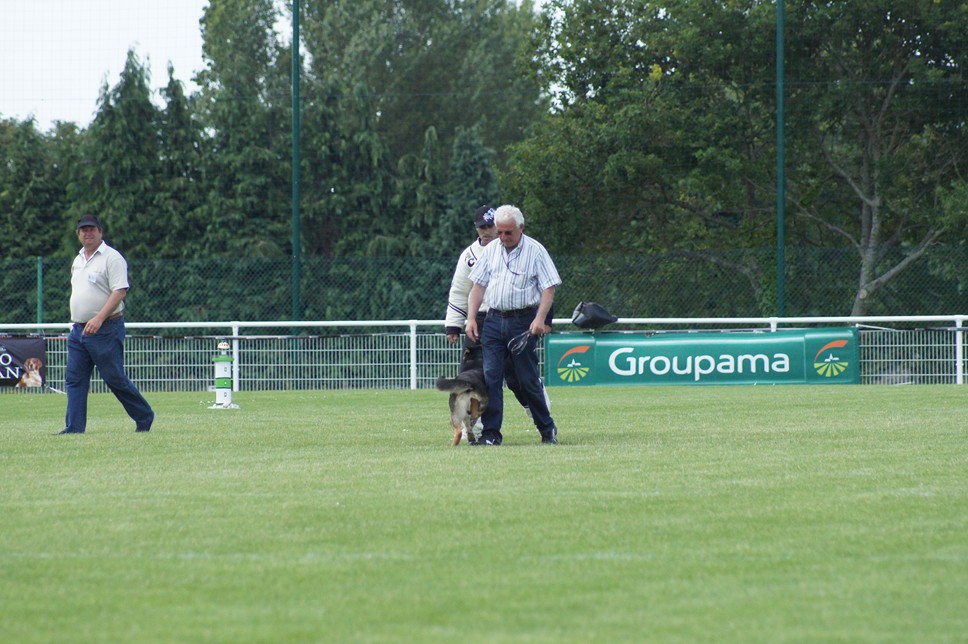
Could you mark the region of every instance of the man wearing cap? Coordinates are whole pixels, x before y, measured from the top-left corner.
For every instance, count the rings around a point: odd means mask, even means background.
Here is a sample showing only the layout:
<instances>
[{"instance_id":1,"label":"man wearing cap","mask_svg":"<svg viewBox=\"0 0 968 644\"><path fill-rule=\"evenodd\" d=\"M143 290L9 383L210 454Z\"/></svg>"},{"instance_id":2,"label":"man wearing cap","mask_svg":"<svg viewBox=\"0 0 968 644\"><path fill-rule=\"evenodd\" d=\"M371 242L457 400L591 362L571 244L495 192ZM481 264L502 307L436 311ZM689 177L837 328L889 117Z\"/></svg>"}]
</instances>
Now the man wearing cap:
<instances>
[{"instance_id":1,"label":"man wearing cap","mask_svg":"<svg viewBox=\"0 0 968 644\"><path fill-rule=\"evenodd\" d=\"M503 440L501 429L503 418L502 384L506 362L510 359L543 444L557 444L557 428L543 397L536 348L536 338L544 335L546 318L553 304L555 291L561 280L551 257L540 242L524 234L524 216L516 206L504 205L495 211L494 219L500 243L487 246L472 270L469 278L474 284L469 295L467 335L471 340L480 340L483 346L485 382L488 388L488 406L482 415L483 431L476 445L500 445ZM482 330L478 328L477 314L485 302L488 306L486 320ZM518 338L526 339L519 348L512 349Z\"/></svg>"},{"instance_id":2,"label":"man wearing cap","mask_svg":"<svg viewBox=\"0 0 968 644\"><path fill-rule=\"evenodd\" d=\"M488 244L497 238L494 220L495 209L488 205L483 205L475 211L473 220L478 236L476 240L462 252L454 272L448 298L448 303L445 319L445 331L449 344L456 344L467 319L468 299L473 283L469 277L471 271ZM508 361L505 371L505 380L508 386L529 417L532 416L528 403L518 383L512 364ZM464 350L481 351L480 341L473 341L465 336ZM483 326L486 316L487 306L482 306L478 313L477 320L479 330ZM545 334L550 332L554 311L550 311L546 320ZM550 401L542 384L542 394L550 409Z\"/></svg>"},{"instance_id":3,"label":"man wearing cap","mask_svg":"<svg viewBox=\"0 0 968 644\"><path fill-rule=\"evenodd\" d=\"M497 238L496 230L494 224L494 209L487 204L477 209L474 215L474 225L478 235L477 239L462 252L454 272L448 298L448 302L445 320L445 332L450 343L455 345L464 326L467 316L468 297L473 284L469 278L471 270L477 262L486 245Z\"/></svg>"},{"instance_id":4,"label":"man wearing cap","mask_svg":"<svg viewBox=\"0 0 968 644\"><path fill-rule=\"evenodd\" d=\"M118 251L103 242L103 226L94 215L83 215L77 223L76 232L82 246L71 267L71 287L70 311L73 323L68 339L68 352L65 380L67 397L66 428L59 434L81 434L86 430L88 396L91 377L95 366L106 384L135 423L136 432L150 431L155 416L150 406L125 373L123 358L123 345L125 334L123 303L128 287L126 260Z\"/></svg>"}]
</instances>

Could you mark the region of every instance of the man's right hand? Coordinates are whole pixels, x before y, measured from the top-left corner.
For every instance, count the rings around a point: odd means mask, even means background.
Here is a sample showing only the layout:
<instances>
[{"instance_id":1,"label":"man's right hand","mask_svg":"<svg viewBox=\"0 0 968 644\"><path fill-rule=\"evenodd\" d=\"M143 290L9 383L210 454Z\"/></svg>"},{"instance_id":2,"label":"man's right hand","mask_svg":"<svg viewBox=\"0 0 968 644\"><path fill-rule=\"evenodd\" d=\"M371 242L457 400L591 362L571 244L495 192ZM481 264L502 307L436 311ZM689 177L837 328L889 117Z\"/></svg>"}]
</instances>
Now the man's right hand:
<instances>
[{"instance_id":1,"label":"man's right hand","mask_svg":"<svg viewBox=\"0 0 968 644\"><path fill-rule=\"evenodd\" d=\"M446 336L448 341L450 345L456 344L459 338L459 334L451 333Z\"/></svg>"},{"instance_id":2,"label":"man's right hand","mask_svg":"<svg viewBox=\"0 0 968 644\"><path fill-rule=\"evenodd\" d=\"M479 341L479 336L476 319L474 318L469 318L466 324L465 330L466 334L470 340L475 342Z\"/></svg>"}]
</instances>

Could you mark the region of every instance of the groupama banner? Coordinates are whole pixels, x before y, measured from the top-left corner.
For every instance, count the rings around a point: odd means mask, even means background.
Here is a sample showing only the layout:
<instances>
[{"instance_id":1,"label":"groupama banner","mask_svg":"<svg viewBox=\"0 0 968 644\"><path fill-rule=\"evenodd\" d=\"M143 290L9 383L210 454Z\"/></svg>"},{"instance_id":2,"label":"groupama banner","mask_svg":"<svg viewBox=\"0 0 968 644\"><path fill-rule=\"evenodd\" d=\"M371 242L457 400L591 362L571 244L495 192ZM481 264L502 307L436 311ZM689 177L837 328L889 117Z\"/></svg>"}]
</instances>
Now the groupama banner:
<instances>
[{"instance_id":1,"label":"groupama banner","mask_svg":"<svg viewBox=\"0 0 968 644\"><path fill-rule=\"evenodd\" d=\"M831 328L756 332L646 333L565 333L545 336L545 383L564 386L645 384L652 385L795 384L858 384L860 380L857 330L850 328Z\"/></svg>"}]
</instances>

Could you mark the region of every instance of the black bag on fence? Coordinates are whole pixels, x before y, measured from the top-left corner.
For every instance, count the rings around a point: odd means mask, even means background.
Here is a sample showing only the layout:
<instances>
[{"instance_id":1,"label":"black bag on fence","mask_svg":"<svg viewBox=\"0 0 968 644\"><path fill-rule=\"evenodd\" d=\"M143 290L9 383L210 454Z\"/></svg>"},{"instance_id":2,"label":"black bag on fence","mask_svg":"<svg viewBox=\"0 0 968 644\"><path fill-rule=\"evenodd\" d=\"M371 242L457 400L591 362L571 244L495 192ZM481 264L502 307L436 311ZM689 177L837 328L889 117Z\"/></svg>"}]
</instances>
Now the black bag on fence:
<instances>
[{"instance_id":1,"label":"black bag on fence","mask_svg":"<svg viewBox=\"0 0 968 644\"><path fill-rule=\"evenodd\" d=\"M611 314L601 306L595 303L589 302L580 302L573 312L572 323L581 328L586 329L597 329L613 322L617 321L617 317Z\"/></svg>"}]
</instances>

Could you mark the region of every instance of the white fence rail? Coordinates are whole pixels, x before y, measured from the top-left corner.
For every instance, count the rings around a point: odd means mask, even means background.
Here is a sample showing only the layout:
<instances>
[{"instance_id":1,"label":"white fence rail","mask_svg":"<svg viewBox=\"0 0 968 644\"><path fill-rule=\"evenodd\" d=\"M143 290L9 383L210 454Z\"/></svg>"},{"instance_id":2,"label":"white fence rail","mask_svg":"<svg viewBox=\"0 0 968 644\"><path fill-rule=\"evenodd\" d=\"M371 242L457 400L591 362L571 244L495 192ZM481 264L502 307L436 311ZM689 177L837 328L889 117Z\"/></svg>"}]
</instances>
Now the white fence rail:
<instances>
[{"instance_id":1,"label":"white fence rail","mask_svg":"<svg viewBox=\"0 0 968 644\"><path fill-rule=\"evenodd\" d=\"M367 321L137 322L127 322L126 361L130 377L145 391L207 391L213 384L213 358L218 340L228 340L233 361L233 387L235 391L297 389L370 389L431 388L438 375L453 373L458 362L460 347L447 344L440 320ZM966 367L965 325L968 315L922 316L710 318L621 318L605 332L628 333L644 332L655 333L705 330L770 332L782 328L829 326L853 326L859 329L862 384L964 384ZM66 338L70 324L0 324L0 335L43 335L47 349L47 384L62 389L66 359ZM555 331L579 331L565 318L555 320ZM105 391L99 378L93 378L93 391Z\"/></svg>"}]
</instances>

